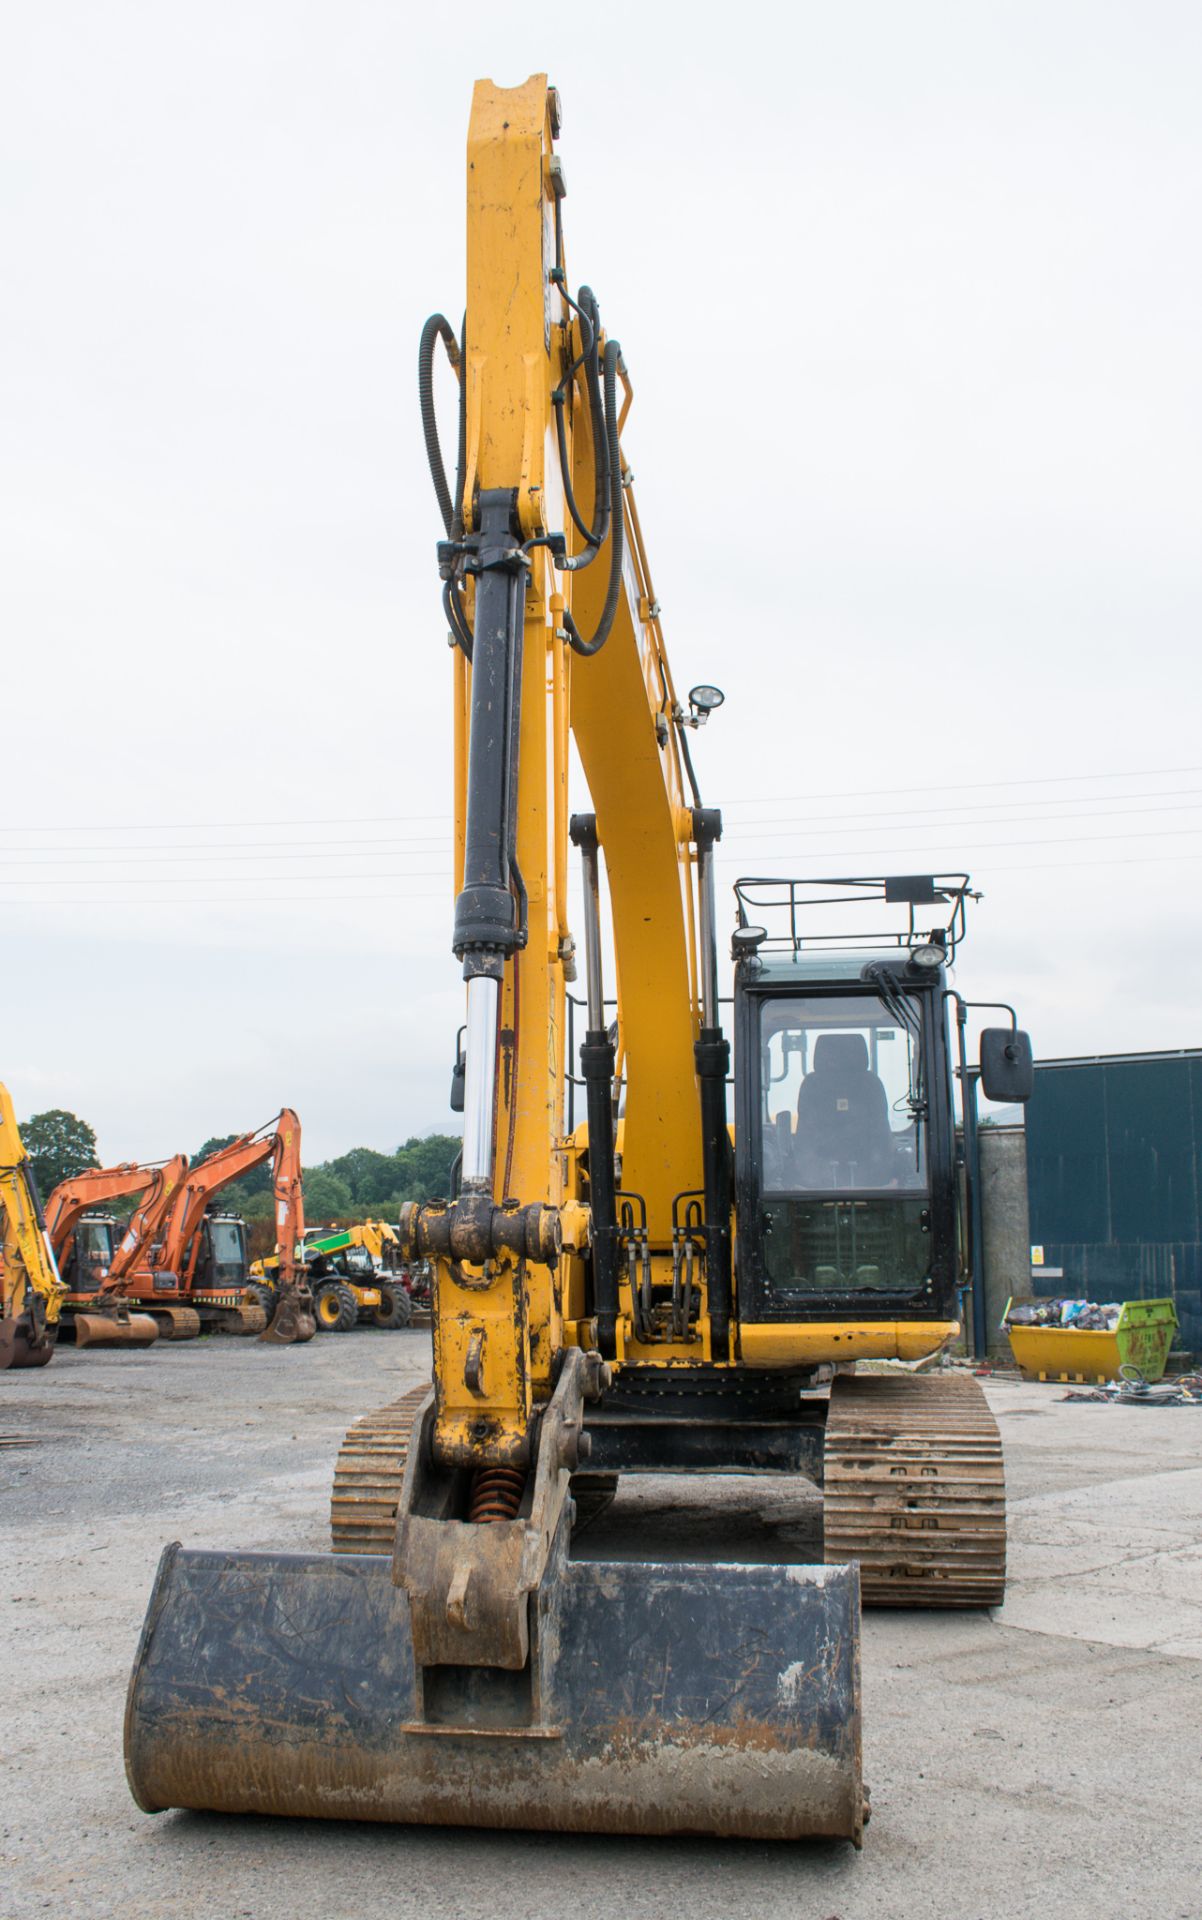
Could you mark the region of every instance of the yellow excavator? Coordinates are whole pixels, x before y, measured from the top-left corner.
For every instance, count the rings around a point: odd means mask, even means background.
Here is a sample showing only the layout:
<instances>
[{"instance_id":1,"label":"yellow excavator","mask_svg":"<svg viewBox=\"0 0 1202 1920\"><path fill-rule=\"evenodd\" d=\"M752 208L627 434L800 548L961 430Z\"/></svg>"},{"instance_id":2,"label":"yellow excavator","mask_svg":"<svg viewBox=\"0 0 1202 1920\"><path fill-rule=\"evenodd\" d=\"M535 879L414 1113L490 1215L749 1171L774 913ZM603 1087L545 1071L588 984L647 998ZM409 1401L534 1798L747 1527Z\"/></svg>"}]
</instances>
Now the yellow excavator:
<instances>
[{"instance_id":1,"label":"yellow excavator","mask_svg":"<svg viewBox=\"0 0 1202 1920\"><path fill-rule=\"evenodd\" d=\"M963 874L739 883L733 920L733 1010L724 1028L713 864L722 818L700 795L689 741L722 699L706 684L676 696L622 438L633 399L626 361L587 285L572 293L565 263L559 94L539 75L513 90L477 84L467 147L467 313L461 333L435 315L419 346L420 411L444 535L437 550L453 665L455 813L453 949L466 979L465 1041L453 1081L465 1128L457 1192L402 1211L401 1255L433 1263L433 1383L352 1428L338 1467L334 1555L165 1550L130 1682L126 1767L139 1806L491 1826L862 1840L859 1604L993 1605L1004 1583L1004 1490L998 1433L975 1381L949 1372L857 1376L855 1363L934 1356L957 1335L973 1256L960 1195L952 1080L967 1082L966 1007L948 981L972 889ZM624 1473L791 1474L826 1489L825 1554L817 1564L759 1564L763 1552L606 1554L607 1503ZM1013 1017L982 1035L980 1073L988 1095L1024 1099L1032 1077L1029 1043ZM583 859L586 1026L576 1075L567 868L573 843ZM443 347L460 389L457 461L449 482L434 411L434 359ZM592 804L569 817L569 749L574 740ZM615 995L607 995L600 862L608 879Z\"/></svg>"},{"instance_id":2,"label":"yellow excavator","mask_svg":"<svg viewBox=\"0 0 1202 1920\"><path fill-rule=\"evenodd\" d=\"M3 1215L0 1248L0 1370L46 1365L53 1355L62 1303L67 1290L60 1277L47 1231L32 1165L22 1143L11 1098L6 1087L0 1084L0 1207Z\"/></svg>"}]
</instances>

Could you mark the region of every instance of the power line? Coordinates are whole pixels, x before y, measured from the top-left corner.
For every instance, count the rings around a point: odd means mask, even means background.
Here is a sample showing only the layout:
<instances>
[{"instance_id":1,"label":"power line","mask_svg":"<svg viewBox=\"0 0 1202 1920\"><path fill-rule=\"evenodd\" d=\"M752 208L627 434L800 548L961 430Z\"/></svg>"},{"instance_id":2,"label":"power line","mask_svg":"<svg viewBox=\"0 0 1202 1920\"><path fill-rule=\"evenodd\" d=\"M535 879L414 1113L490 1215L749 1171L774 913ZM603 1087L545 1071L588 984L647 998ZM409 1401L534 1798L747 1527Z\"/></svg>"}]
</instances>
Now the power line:
<instances>
[{"instance_id":1,"label":"power line","mask_svg":"<svg viewBox=\"0 0 1202 1920\"><path fill-rule=\"evenodd\" d=\"M977 782L928 781L912 786L846 790L824 789L810 793L726 799L726 807L777 806L821 800L836 800L931 792L933 786L941 794L1134 779L1174 777L1202 773L1202 764L1171 768L1116 770L1053 776L1031 776L1020 779ZM399 815L339 816L256 820L240 819L197 822L138 821L123 823L98 823L94 820L65 822L52 826L16 822L6 831L51 834L73 831L131 832L138 831L206 831L371 824L403 825L418 822L448 823L451 814L445 812Z\"/></svg>"},{"instance_id":2,"label":"power line","mask_svg":"<svg viewBox=\"0 0 1202 1920\"><path fill-rule=\"evenodd\" d=\"M401 908L412 902L450 901L447 887L429 891L392 893L384 890L351 894L274 895L252 900L244 896L172 896L155 899L145 896L105 899L9 899L4 902L5 909L22 906L42 908L127 906L140 908L177 907L206 910L215 906L235 906L244 911L266 912L285 904L337 907L346 904L370 903ZM1202 862L1202 851L1107 857L1077 861L1059 860L1046 863L1005 863L998 866L973 864L976 879L999 873L1057 872L1063 874L1069 869L1132 864L1143 866L1170 861L1180 865Z\"/></svg>"},{"instance_id":3,"label":"power line","mask_svg":"<svg viewBox=\"0 0 1202 1920\"><path fill-rule=\"evenodd\" d=\"M452 835L448 832L435 836L362 836L353 838L318 841L269 841L263 842L231 841L212 842L148 843L140 846L118 843L110 847L103 844L62 847L0 847L0 856L21 853L43 858L49 855L104 854L110 851L116 854L145 853L157 855L175 851L200 853L262 848L340 848L360 846L404 849L411 846L435 847L449 844ZM73 864L68 859L62 864Z\"/></svg>"},{"instance_id":4,"label":"power line","mask_svg":"<svg viewBox=\"0 0 1202 1920\"><path fill-rule=\"evenodd\" d=\"M1037 824L1079 819L1092 820L1108 817L1141 817L1155 814L1202 810L1196 801L1179 806L1130 808L1126 807L1101 809L1087 813L1076 811L1043 815L1035 815L1012 821L966 819L959 815L954 823L956 829ZM796 827L772 828L766 826L762 832L741 827L733 834L723 834L722 840L759 839L793 837ZM940 825L936 820L915 821L911 824L893 817L889 823L904 831L923 831ZM831 827L828 837L863 834L873 829L863 826ZM811 819L797 826L826 828L826 820ZM887 819L891 816L872 816Z\"/></svg>"},{"instance_id":5,"label":"power line","mask_svg":"<svg viewBox=\"0 0 1202 1920\"><path fill-rule=\"evenodd\" d=\"M248 850L246 843L217 843L212 851L186 847L177 854L160 853L151 848L134 849L137 858L99 848L83 849L80 857L58 859L48 864L62 868L90 865L142 869L152 866L217 865L248 861L265 866L286 861L341 859L366 860L376 856L398 858L411 851L419 857L430 857L437 849L430 843L368 838L330 842L326 853L323 843L267 842L260 846L281 851ZM1200 803L1192 802L1180 805L1100 809L1086 813L1078 811L1030 816L1018 821L976 820L957 815L954 825L957 840L965 830L1018 824L1025 825L1114 817L1135 818L1157 814L1202 810ZM721 845L795 838L799 828L754 827L725 834ZM812 818L798 825L811 830L822 829L826 838L858 836L872 830L863 826L827 827L824 820ZM32 849L19 849L35 856L27 861L13 861L0 852L0 868L10 866L21 877L47 864L47 855ZM940 825L938 820L909 821L885 814L893 828L909 833L929 830ZM27 884L99 884L74 877L60 882L30 879ZM432 870L413 869L412 877L434 877ZM1018 842L993 841L979 845L1012 845ZM1058 844L1053 841L1033 841L1026 844ZM21 884L15 877L0 885ZM1126 836L1119 832L1097 838ZM363 852L347 852L347 848L363 848ZM50 849L56 855L68 850Z\"/></svg>"},{"instance_id":6,"label":"power line","mask_svg":"<svg viewBox=\"0 0 1202 1920\"><path fill-rule=\"evenodd\" d=\"M982 854L997 848L1070 846L1108 842L1123 839L1181 837L1202 833L1202 826L1129 831L1119 830L1095 835L1045 836L975 843ZM341 879L351 882L369 877L378 882L445 878L447 869L441 868L398 870L371 875L314 873L287 877L327 883ZM259 886L277 877L269 874L243 875L216 874L209 876L192 875L174 882L169 876L156 876L146 884L169 885L229 885ZM846 849L851 860L936 852L945 854L955 842L950 839L913 846ZM77 876L67 879L36 879L23 877L0 879L0 888L31 886L40 887L80 886L103 887L113 884L107 877L93 880ZM796 849L789 858L828 862L833 856L827 847ZM722 865L745 865L744 855L722 852L717 856ZM954 857L967 859L969 854L958 852Z\"/></svg>"},{"instance_id":7,"label":"power line","mask_svg":"<svg viewBox=\"0 0 1202 1920\"><path fill-rule=\"evenodd\" d=\"M232 859L324 857L325 850L361 848L395 854L418 850L425 854L451 845L451 832L436 836L363 836L325 840L298 840L193 842L35 847L0 847L0 864L31 865L54 858L56 864L67 866L84 863L68 856L77 854L107 865L174 864L164 857L170 853L195 856L199 863L222 853ZM1098 807L1091 811L1028 815L1017 821L966 819L960 806L828 816L832 820L886 820L899 830L916 831L938 824L938 816L954 816L959 826L1023 825L1070 819L1083 819L1198 810L1197 806L1186 803L1192 796L1202 794L1202 787L1127 795L1124 800L1170 800L1173 804L1162 807ZM767 822L736 822L723 840L781 836L792 828L776 829ZM826 827L827 816L800 816L797 825ZM1011 808L1043 805L1043 801L997 803ZM28 863L9 860L16 853L34 856ZM831 828L833 832L846 833L867 830L850 827ZM1092 798L1102 801L1117 797L1101 794ZM150 858L134 860L125 856L144 854ZM984 803L975 803L974 812L980 812Z\"/></svg>"},{"instance_id":8,"label":"power line","mask_svg":"<svg viewBox=\"0 0 1202 1920\"><path fill-rule=\"evenodd\" d=\"M982 851L998 848L1025 846L1045 847L1086 844L1133 838L1163 838L1202 833L1202 827L1162 828L1148 832L1111 832L1100 835L1081 835L995 841L977 843ZM956 842L950 839L915 847L857 848L846 850L852 859L874 858L886 855L935 852L944 853ZM829 860L832 856L823 849L798 849L795 858ZM737 863L743 857L738 855L718 855L726 864ZM21 884L17 882L0 882L0 884ZM969 856L957 854L957 858Z\"/></svg>"},{"instance_id":9,"label":"power line","mask_svg":"<svg viewBox=\"0 0 1202 1920\"><path fill-rule=\"evenodd\" d=\"M965 791L1078 783L1097 781L1155 777L1171 777L1202 772L1202 766L1088 773L1069 775L1030 777L1014 780L956 783L929 780L919 785L906 787L889 787L832 792L828 790L755 799L726 801L725 805L779 805L811 800L869 797L928 792L935 786L939 792Z\"/></svg>"}]
</instances>

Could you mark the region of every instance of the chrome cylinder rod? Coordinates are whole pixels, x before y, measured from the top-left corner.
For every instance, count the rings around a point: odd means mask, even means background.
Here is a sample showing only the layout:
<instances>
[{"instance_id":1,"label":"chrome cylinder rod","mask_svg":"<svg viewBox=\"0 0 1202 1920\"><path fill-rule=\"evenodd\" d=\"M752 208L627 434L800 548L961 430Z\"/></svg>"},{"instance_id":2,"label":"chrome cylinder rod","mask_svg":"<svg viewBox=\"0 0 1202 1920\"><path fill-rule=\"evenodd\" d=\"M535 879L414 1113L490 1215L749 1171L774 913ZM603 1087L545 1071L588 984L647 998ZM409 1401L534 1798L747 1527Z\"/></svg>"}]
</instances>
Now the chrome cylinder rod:
<instances>
[{"instance_id":1,"label":"chrome cylinder rod","mask_svg":"<svg viewBox=\"0 0 1202 1920\"><path fill-rule=\"evenodd\" d=\"M583 847L584 891L584 941L586 968L588 1014L588 1028L595 1031L604 1029L605 1023L599 891L599 871L596 839Z\"/></svg>"},{"instance_id":2,"label":"chrome cylinder rod","mask_svg":"<svg viewBox=\"0 0 1202 1920\"><path fill-rule=\"evenodd\" d=\"M461 1180L465 1188L491 1186L493 1173L493 1134L499 982L482 974L467 981L467 1018L465 1046L464 1136Z\"/></svg>"}]
</instances>

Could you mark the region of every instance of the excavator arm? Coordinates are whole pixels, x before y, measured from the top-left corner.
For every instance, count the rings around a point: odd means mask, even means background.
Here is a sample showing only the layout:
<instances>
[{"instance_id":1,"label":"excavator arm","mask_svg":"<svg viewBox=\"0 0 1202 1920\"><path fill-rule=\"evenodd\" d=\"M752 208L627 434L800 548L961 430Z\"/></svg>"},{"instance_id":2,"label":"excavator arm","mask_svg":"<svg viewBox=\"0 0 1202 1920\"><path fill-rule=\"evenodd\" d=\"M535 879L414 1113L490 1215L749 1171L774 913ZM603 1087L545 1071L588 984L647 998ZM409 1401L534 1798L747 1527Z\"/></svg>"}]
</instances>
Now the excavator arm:
<instances>
[{"instance_id":1,"label":"excavator arm","mask_svg":"<svg viewBox=\"0 0 1202 1920\"><path fill-rule=\"evenodd\" d=\"M187 1173L187 1157L181 1153L154 1169L137 1205L133 1210L112 1261L103 1291L122 1292L125 1279L146 1259L165 1231L165 1224Z\"/></svg>"},{"instance_id":2,"label":"excavator arm","mask_svg":"<svg viewBox=\"0 0 1202 1920\"><path fill-rule=\"evenodd\" d=\"M85 1212L131 1194L142 1196L105 1278L107 1291L134 1265L158 1228L187 1167L186 1156L178 1155L168 1162L123 1163L111 1168L86 1169L56 1186L46 1205L47 1228L57 1262L63 1268L78 1221Z\"/></svg>"},{"instance_id":3,"label":"excavator arm","mask_svg":"<svg viewBox=\"0 0 1202 1920\"><path fill-rule=\"evenodd\" d=\"M21 1140L8 1088L0 1084L0 1208L2 1212L2 1268L0 1272L0 1369L45 1365L52 1357L64 1292L39 1199L32 1167Z\"/></svg>"},{"instance_id":4,"label":"excavator arm","mask_svg":"<svg viewBox=\"0 0 1202 1920\"><path fill-rule=\"evenodd\" d=\"M277 1119L223 1147L189 1170L179 1186L165 1220L160 1261L164 1269L184 1278L196 1256L196 1237L207 1207L222 1189L270 1158L279 1262L279 1295L271 1323L259 1338L275 1345L311 1338L315 1330L304 1266L296 1254L304 1234L300 1122L294 1110L283 1109Z\"/></svg>"}]
</instances>

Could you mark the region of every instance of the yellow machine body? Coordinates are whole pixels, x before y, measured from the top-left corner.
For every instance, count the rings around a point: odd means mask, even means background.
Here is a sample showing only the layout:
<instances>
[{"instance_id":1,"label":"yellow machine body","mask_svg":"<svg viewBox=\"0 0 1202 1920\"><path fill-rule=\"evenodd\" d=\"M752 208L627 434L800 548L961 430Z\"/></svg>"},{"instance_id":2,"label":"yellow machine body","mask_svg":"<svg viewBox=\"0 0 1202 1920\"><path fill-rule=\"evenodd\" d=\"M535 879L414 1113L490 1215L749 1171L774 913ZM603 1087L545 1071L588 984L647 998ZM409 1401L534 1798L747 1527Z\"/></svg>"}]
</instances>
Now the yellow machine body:
<instances>
[{"instance_id":1,"label":"yellow machine body","mask_svg":"<svg viewBox=\"0 0 1202 1920\"><path fill-rule=\"evenodd\" d=\"M23 1147L10 1094L5 1086L0 1085L0 1208L3 1214L0 1274L0 1368L44 1365L52 1358L65 1288L60 1278L41 1209L29 1159Z\"/></svg>"}]
</instances>

